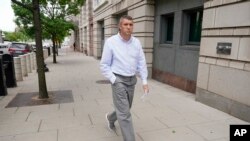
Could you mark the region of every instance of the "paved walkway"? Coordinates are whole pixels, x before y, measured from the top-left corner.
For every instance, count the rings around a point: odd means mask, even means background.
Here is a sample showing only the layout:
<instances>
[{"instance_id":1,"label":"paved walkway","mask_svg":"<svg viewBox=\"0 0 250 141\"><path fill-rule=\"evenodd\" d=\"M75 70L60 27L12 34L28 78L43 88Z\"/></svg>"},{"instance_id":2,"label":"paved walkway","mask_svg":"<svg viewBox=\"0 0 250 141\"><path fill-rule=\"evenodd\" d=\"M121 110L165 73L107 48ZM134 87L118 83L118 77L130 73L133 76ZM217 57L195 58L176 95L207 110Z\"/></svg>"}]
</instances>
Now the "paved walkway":
<instances>
[{"instance_id":1,"label":"paved walkway","mask_svg":"<svg viewBox=\"0 0 250 141\"><path fill-rule=\"evenodd\" d=\"M72 90L74 101L73 103L56 104L37 106L10 108L4 108L14 97L17 93L26 92L34 92L38 90L37 74L35 70L27 76L22 82L18 82L18 87L14 88L8 88L8 95L4 97L0 97L0 141L122 141L120 129L116 132L109 132L106 126L105 113L113 110L110 84L100 84L96 82L104 79L99 70L99 61L92 57L86 56L81 53L72 52L69 48L63 48L57 58L58 64L52 64L52 55L46 61L50 72L46 73L47 86L49 91L62 90ZM217 110L195 101L194 95L161 83L154 80L149 80L150 90L150 95L146 101L142 101L140 97L142 94L141 82L139 80L136 87L134 100L132 109L132 113L137 141L229 141L229 124L250 124Z\"/></svg>"}]
</instances>

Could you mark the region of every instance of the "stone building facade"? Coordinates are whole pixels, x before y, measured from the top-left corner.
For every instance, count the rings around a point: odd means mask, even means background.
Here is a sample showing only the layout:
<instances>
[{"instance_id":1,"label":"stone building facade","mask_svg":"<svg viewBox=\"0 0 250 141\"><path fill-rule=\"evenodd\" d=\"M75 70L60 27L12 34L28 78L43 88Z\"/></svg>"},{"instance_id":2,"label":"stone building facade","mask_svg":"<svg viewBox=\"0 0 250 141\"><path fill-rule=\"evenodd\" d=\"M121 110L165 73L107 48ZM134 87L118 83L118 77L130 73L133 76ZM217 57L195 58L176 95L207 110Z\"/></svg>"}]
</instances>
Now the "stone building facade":
<instances>
[{"instance_id":1,"label":"stone building facade","mask_svg":"<svg viewBox=\"0 0 250 141\"><path fill-rule=\"evenodd\" d=\"M250 122L250 49L250 1L242 0L209 0L204 3L203 25L199 62L197 81L196 99L201 102Z\"/></svg>"},{"instance_id":2,"label":"stone building facade","mask_svg":"<svg viewBox=\"0 0 250 141\"><path fill-rule=\"evenodd\" d=\"M66 38L68 38L68 40L67 44L72 48L74 48L74 44L75 45L75 49L73 50L80 51L80 43L79 41L80 39L78 27L80 26L80 21L79 23L80 17L80 15L72 16L74 15L67 17L67 20L72 22L74 23L76 27L75 29L70 31L70 36Z\"/></svg>"},{"instance_id":3,"label":"stone building facade","mask_svg":"<svg viewBox=\"0 0 250 141\"><path fill-rule=\"evenodd\" d=\"M82 10L82 14L79 31L80 39L80 44L87 53L87 55L93 55L97 60L101 58L104 43L107 38L118 33L118 21L120 17L125 14L132 16L134 20L134 31L133 35L141 41L145 54L150 77L157 80L192 93L196 94L196 100L228 113L245 120L250 121L250 46L250 7L250 0L194 0L190 1L180 0L115 0L93 0L91 5L88 0ZM92 4L92 19L90 9Z\"/></svg>"},{"instance_id":4,"label":"stone building facade","mask_svg":"<svg viewBox=\"0 0 250 141\"><path fill-rule=\"evenodd\" d=\"M80 39L79 42L80 47L82 52L84 52L86 55L93 56L93 22L93 0L86 0L85 3L85 4L81 9L80 17L79 34Z\"/></svg>"}]
</instances>

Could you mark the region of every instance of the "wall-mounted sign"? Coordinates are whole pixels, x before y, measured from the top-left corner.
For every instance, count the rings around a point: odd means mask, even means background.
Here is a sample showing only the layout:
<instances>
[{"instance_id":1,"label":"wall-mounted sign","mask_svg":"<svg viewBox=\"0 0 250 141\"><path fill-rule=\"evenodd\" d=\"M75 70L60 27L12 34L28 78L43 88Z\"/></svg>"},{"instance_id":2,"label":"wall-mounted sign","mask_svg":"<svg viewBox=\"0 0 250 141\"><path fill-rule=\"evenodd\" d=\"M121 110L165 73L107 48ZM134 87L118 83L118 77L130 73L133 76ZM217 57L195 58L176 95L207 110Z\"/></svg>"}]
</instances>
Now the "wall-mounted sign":
<instances>
[{"instance_id":1,"label":"wall-mounted sign","mask_svg":"<svg viewBox=\"0 0 250 141\"><path fill-rule=\"evenodd\" d=\"M217 54L221 54L230 55L231 53L231 51L232 43L220 42L217 43L217 49L216 47L217 51Z\"/></svg>"}]
</instances>

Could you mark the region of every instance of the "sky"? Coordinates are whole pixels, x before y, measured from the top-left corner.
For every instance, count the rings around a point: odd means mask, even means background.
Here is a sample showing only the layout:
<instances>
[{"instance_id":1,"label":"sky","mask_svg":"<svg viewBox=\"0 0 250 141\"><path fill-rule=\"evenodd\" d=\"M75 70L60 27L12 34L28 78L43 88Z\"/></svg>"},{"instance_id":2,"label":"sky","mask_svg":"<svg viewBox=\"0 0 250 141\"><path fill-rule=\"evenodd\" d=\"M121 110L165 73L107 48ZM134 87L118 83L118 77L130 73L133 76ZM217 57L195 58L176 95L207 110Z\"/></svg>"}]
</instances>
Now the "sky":
<instances>
[{"instance_id":1,"label":"sky","mask_svg":"<svg viewBox=\"0 0 250 141\"><path fill-rule=\"evenodd\" d=\"M5 31L13 32L14 31L16 26L14 22L14 13L11 6L11 0L0 0L0 30Z\"/></svg>"}]
</instances>

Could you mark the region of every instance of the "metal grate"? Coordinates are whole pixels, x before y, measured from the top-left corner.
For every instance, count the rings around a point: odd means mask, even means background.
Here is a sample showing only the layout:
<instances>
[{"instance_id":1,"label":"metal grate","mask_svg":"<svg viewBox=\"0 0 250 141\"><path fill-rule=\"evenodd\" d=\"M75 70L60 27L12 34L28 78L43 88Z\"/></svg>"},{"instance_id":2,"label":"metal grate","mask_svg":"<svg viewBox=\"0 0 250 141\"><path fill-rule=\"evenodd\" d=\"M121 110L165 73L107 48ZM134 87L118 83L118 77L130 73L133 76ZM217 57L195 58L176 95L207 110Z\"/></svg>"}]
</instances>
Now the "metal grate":
<instances>
[{"instance_id":1,"label":"metal grate","mask_svg":"<svg viewBox=\"0 0 250 141\"><path fill-rule=\"evenodd\" d=\"M47 99L39 99L38 96L39 93L38 92L24 93L19 93L10 101L6 107L6 108L15 107L31 106L42 105L53 104L66 103L70 103L74 102L73 96L72 95L72 91L70 90L63 90L59 91L49 91L49 98Z\"/></svg>"}]
</instances>

